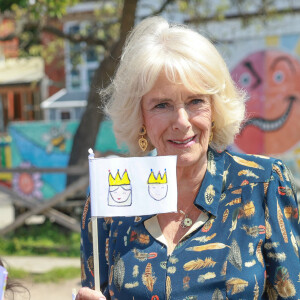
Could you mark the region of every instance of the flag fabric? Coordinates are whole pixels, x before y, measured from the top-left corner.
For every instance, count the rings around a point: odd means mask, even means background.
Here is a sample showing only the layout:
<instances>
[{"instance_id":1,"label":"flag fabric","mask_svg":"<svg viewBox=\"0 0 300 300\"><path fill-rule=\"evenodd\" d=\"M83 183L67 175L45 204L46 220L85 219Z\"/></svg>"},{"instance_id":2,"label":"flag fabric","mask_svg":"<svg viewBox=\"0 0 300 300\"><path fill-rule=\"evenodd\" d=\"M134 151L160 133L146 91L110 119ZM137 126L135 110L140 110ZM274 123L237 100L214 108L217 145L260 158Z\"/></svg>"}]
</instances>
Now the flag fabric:
<instances>
[{"instance_id":1,"label":"flag fabric","mask_svg":"<svg viewBox=\"0 0 300 300\"><path fill-rule=\"evenodd\" d=\"M137 216L157 214L177 211L177 203L176 156L135 157L129 158L114 157L112 158L95 158L90 150L89 161L90 187L91 201L91 210L92 216L104 217L123 216Z\"/></svg>"}]
</instances>

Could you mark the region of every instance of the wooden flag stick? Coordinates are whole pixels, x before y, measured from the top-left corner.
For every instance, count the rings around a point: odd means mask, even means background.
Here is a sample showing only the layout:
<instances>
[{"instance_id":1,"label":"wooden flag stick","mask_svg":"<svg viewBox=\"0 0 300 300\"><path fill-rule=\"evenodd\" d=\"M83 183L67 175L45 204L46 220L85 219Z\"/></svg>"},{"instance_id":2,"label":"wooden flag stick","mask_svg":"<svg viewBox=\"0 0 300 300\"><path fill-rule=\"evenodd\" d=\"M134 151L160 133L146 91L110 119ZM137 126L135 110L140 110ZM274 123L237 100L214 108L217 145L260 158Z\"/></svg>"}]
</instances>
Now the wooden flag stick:
<instances>
[{"instance_id":1,"label":"wooden flag stick","mask_svg":"<svg viewBox=\"0 0 300 300\"><path fill-rule=\"evenodd\" d=\"M101 292L100 287L100 275L99 260L99 256L98 237L98 222L97 217L92 217L92 232L93 246L93 250L94 270L94 276L95 290Z\"/></svg>"},{"instance_id":2,"label":"wooden flag stick","mask_svg":"<svg viewBox=\"0 0 300 300\"><path fill-rule=\"evenodd\" d=\"M99 246L98 239L98 221L97 217L92 217L92 233L93 247L93 251L94 271L94 282L95 290L101 292L100 287L100 275L99 256L99 249L98 244ZM89 161L89 166L91 161L93 158L94 160L94 153L92 149L91 148L87 151L89 152L89 157L88 155ZM91 200L92 202L92 198L91 196Z\"/></svg>"}]
</instances>

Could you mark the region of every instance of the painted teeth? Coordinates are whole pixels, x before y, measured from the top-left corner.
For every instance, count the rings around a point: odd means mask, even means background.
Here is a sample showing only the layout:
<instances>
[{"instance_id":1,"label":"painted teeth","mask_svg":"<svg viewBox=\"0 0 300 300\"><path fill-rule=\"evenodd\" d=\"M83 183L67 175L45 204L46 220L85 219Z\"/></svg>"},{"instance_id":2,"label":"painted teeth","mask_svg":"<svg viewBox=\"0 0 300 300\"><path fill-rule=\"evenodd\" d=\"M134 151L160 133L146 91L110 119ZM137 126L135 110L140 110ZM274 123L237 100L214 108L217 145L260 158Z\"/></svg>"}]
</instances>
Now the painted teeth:
<instances>
[{"instance_id":1,"label":"painted teeth","mask_svg":"<svg viewBox=\"0 0 300 300\"><path fill-rule=\"evenodd\" d=\"M173 141L173 143L180 144L185 144L193 140L193 137L183 142L175 141Z\"/></svg>"},{"instance_id":2,"label":"painted teeth","mask_svg":"<svg viewBox=\"0 0 300 300\"><path fill-rule=\"evenodd\" d=\"M261 118L254 118L250 119L244 124L243 129L247 126L251 125L256 127L265 132L269 132L273 131L278 130L284 125L290 113L292 106L296 99L295 97L291 96L289 98L290 102L287 109L283 114L282 116L276 119L272 120L268 120Z\"/></svg>"}]
</instances>

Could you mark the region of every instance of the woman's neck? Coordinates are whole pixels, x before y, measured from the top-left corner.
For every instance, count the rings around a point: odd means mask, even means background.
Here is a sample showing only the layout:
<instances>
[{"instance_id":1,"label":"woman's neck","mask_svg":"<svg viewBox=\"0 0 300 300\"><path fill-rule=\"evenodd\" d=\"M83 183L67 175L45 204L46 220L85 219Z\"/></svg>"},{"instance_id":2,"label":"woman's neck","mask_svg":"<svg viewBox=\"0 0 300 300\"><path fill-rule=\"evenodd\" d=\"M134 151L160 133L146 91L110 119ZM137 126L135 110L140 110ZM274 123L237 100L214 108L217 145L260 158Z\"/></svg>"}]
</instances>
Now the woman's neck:
<instances>
[{"instance_id":1,"label":"woman's neck","mask_svg":"<svg viewBox=\"0 0 300 300\"><path fill-rule=\"evenodd\" d=\"M193 202L196 196L204 178L207 166L207 158L205 161L194 166L184 167L177 167L177 177L178 199L178 209L180 209L189 206L189 204Z\"/></svg>"}]
</instances>

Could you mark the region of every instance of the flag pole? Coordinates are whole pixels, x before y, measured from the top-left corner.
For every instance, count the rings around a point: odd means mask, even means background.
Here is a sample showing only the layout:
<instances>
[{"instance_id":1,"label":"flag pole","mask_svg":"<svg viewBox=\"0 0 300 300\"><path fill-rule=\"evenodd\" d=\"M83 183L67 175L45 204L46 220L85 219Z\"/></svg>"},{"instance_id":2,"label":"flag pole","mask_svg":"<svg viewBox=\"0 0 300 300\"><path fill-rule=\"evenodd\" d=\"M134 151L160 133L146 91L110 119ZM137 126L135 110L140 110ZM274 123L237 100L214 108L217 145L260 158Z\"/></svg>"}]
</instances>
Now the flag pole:
<instances>
[{"instance_id":1,"label":"flag pole","mask_svg":"<svg viewBox=\"0 0 300 300\"><path fill-rule=\"evenodd\" d=\"M92 217L92 232L93 246L93 250L94 270L94 276L95 290L97 291L101 291L100 288L100 279L99 256L98 237L98 218L96 217Z\"/></svg>"},{"instance_id":2,"label":"flag pole","mask_svg":"<svg viewBox=\"0 0 300 300\"><path fill-rule=\"evenodd\" d=\"M92 216L92 232L93 250L93 254L94 274L94 286L95 290L101 292L100 287L100 274L99 257L98 228L98 220L97 216ZM89 157L89 163L91 163L91 160L95 158L93 150L91 149L92 148L88 149L89 154L88 159ZM90 181L90 188L91 186L91 179Z\"/></svg>"}]
</instances>

